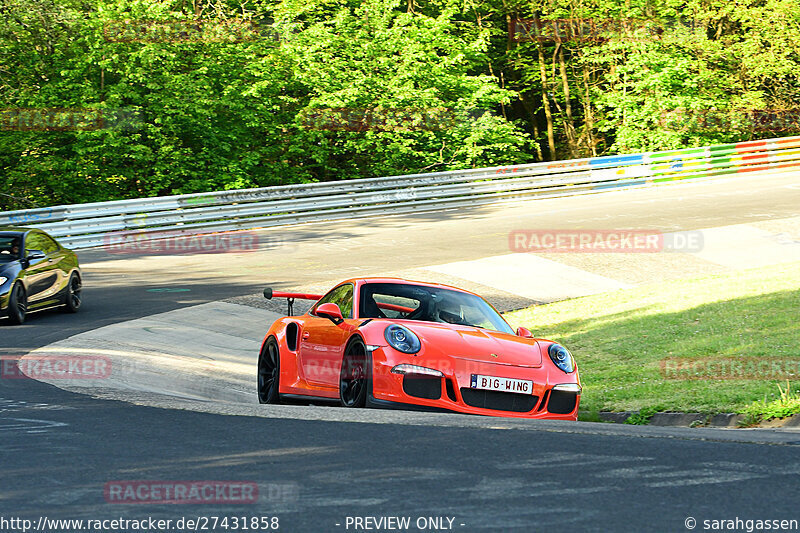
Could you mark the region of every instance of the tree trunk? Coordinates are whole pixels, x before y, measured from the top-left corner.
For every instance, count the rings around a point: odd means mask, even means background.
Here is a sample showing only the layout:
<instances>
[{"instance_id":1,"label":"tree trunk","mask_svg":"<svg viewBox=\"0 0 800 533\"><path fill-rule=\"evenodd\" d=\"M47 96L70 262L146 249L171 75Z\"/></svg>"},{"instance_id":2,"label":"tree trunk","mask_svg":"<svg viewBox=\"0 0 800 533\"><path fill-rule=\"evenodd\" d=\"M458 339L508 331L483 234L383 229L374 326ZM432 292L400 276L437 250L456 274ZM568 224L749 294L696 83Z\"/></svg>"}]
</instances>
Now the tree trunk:
<instances>
[{"instance_id":1,"label":"tree trunk","mask_svg":"<svg viewBox=\"0 0 800 533\"><path fill-rule=\"evenodd\" d=\"M550 160L556 160L556 153L552 112L549 99L547 93L547 87L548 85L545 58L542 43L537 41L537 45L539 64L541 87L543 103L547 124L547 132L548 144L550 155Z\"/></svg>"},{"instance_id":2,"label":"tree trunk","mask_svg":"<svg viewBox=\"0 0 800 533\"><path fill-rule=\"evenodd\" d=\"M563 51L563 47L558 46L558 55L559 68L565 100L565 130L570 158L577 158L579 154L579 148L577 144L577 136L571 108L570 93L569 83Z\"/></svg>"},{"instance_id":3,"label":"tree trunk","mask_svg":"<svg viewBox=\"0 0 800 533\"><path fill-rule=\"evenodd\" d=\"M594 124L594 120L589 82L589 74L585 65L583 65L583 82L585 94L584 98L584 121L588 146L593 157L597 157L597 144L598 142L593 132Z\"/></svg>"},{"instance_id":4,"label":"tree trunk","mask_svg":"<svg viewBox=\"0 0 800 533\"><path fill-rule=\"evenodd\" d=\"M545 161L539 141L538 111L534 109L533 103L527 98L524 88L520 88L519 93L521 103L529 117L529 120L533 130L534 145L537 161ZM510 52L516 48L516 44L512 37L512 18L511 13L506 13L506 20L509 29L507 39L507 52L510 58ZM509 77L515 87L520 87L520 79L518 71L515 69L513 61L508 61L509 68Z\"/></svg>"}]
</instances>

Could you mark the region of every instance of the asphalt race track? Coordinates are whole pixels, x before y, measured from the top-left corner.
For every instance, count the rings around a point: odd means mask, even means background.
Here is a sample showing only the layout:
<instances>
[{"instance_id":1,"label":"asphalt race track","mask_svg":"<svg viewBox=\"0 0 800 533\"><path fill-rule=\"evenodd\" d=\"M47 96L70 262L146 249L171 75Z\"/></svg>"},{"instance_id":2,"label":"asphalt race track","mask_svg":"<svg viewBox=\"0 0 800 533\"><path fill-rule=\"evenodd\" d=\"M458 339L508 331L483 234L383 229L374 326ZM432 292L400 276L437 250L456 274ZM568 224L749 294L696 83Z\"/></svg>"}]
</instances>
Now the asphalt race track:
<instances>
[{"instance_id":1,"label":"asphalt race track","mask_svg":"<svg viewBox=\"0 0 800 533\"><path fill-rule=\"evenodd\" d=\"M410 530L507 531L687 531L693 517L696 530L704 530L703 520L799 520L800 433L790 430L728 430L619 426L607 424L539 422L492 418L308 406L261 406L235 403L197 408L198 401L164 397L160 408L89 397L25 378L0 380L0 426L4 468L0 474L0 531L16 531L1 518L118 518L279 517L280 530L292 532L391 531L387 523L367 529L364 517L410 517ZM262 288L325 287L348 276L393 273L413 275L421 269L509 254L509 231L534 228L640 228L668 232L777 221L800 216L800 175L794 173L743 177L457 211L280 228L259 232L262 248L252 253L182 256L119 255L100 250L79 252L85 275L84 308L76 315L46 312L31 316L25 326L0 325L2 355L21 355L75 335L161 313L256 293ZM104 487L125 480L179 481L222 480L252 483L259 487L256 503L187 505L109 503ZM646 265L599 265L590 257L558 257L566 266L632 283L669 278L676 269L676 257L648 257ZM535 294L487 285L485 296L499 307L510 308L536 301ZM700 258L682 259L681 268L700 273L723 267ZM131 402L164 393L131 391Z\"/></svg>"},{"instance_id":2,"label":"asphalt race track","mask_svg":"<svg viewBox=\"0 0 800 533\"><path fill-rule=\"evenodd\" d=\"M157 517L176 520L183 516L278 516L282 531L355 531L344 527L348 516L447 516L455 518L455 531L685 531L685 519L796 518L799 435L793 434L781 444L769 445L687 439L669 434L689 431L666 430L651 439L648 431L631 427L628 435L608 435L538 430L534 423L526 430L508 429L505 420L454 416L468 423L480 419L482 427L469 427L383 423L380 411L374 415L374 423L305 421L216 415L148 408L92 399L36 383L4 385L4 394L15 399L3 412L5 465L3 471L2 516L99 519ZM255 505L130 505L105 503L103 485L114 480L188 480L256 481L261 496Z\"/></svg>"}]
</instances>

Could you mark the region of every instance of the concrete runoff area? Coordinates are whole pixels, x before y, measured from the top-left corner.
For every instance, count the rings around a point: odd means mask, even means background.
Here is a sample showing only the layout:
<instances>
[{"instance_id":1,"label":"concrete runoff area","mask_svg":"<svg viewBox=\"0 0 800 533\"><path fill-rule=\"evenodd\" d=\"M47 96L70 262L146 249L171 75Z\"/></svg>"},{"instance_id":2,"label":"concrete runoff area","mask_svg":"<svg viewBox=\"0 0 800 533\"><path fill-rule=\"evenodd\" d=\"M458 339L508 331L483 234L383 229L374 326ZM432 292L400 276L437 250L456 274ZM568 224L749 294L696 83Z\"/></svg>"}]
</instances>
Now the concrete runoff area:
<instances>
[{"instance_id":1,"label":"concrete runoff area","mask_svg":"<svg viewBox=\"0 0 800 533\"><path fill-rule=\"evenodd\" d=\"M257 403L255 388L256 365L260 343L266 329L279 315L273 312L224 302L213 302L107 326L81 334L33 351L22 359L23 370L29 367L36 372L26 360L35 361L51 358L80 357L99 358L108 362L112 372L106 377L83 379L39 379L70 391L92 394L95 388L119 391L118 399L126 399L128 392L153 394L160 398L168 397L247 404Z\"/></svg>"},{"instance_id":2,"label":"concrete runoff area","mask_svg":"<svg viewBox=\"0 0 800 533\"><path fill-rule=\"evenodd\" d=\"M632 285L574 267L534 254L515 253L474 260L427 267L428 270L457 276L463 279L490 285L508 292L515 292L532 300L544 303L631 287Z\"/></svg>"}]
</instances>

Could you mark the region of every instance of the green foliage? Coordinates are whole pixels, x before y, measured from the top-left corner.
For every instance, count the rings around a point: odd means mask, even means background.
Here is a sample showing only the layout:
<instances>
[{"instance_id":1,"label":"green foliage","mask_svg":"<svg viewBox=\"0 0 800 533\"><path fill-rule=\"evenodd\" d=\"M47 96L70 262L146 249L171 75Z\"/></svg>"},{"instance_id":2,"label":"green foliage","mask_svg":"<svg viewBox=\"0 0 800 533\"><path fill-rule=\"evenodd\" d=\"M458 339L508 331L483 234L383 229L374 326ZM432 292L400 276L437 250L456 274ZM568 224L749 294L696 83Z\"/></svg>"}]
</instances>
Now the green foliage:
<instances>
[{"instance_id":1,"label":"green foliage","mask_svg":"<svg viewBox=\"0 0 800 533\"><path fill-rule=\"evenodd\" d=\"M792 384L787 380L785 388L778 384L778 397L773 399L769 399L766 394L762 400L756 401L744 409L744 413L746 416L744 423L749 426L754 425L764 420L788 418L787 417L800 413L800 389L792 390ZM775 396L773 392L772 397Z\"/></svg>"},{"instance_id":2,"label":"green foliage","mask_svg":"<svg viewBox=\"0 0 800 533\"><path fill-rule=\"evenodd\" d=\"M716 0L611 3L538 2L371 0L250 0L246 2L190 0L1 0L0 11L0 209L421 172L702 145L798 133L796 120L754 129L750 115L753 110L798 110L800 61L795 45L800 39L800 0L745 0L735 5ZM529 17L647 21L587 39L513 40L508 21ZM63 109L103 116L103 128L44 130L13 125L14 108L33 110ZM548 148L548 130L552 131L553 153Z\"/></svg>"},{"instance_id":3,"label":"green foliage","mask_svg":"<svg viewBox=\"0 0 800 533\"><path fill-rule=\"evenodd\" d=\"M776 399L776 386L784 376L794 374L800 363L800 332L796 318L800 300L800 263L762 267L727 274L664 282L542 305L509 313L506 317L513 326L525 326L538 337L549 338L566 346L574 355L581 373L582 386L581 409L604 411L639 411L656 405L670 411L712 413L746 412L758 398L766 398L756 409L766 412L771 401ZM742 370L734 377L719 361L739 362ZM678 372L669 362L684 361L693 372ZM787 396L786 407L797 405Z\"/></svg>"},{"instance_id":4,"label":"green foliage","mask_svg":"<svg viewBox=\"0 0 800 533\"><path fill-rule=\"evenodd\" d=\"M647 425L655 414L663 410L663 407L657 406L659 407L645 407L630 416L625 420L625 424L638 425Z\"/></svg>"}]
</instances>

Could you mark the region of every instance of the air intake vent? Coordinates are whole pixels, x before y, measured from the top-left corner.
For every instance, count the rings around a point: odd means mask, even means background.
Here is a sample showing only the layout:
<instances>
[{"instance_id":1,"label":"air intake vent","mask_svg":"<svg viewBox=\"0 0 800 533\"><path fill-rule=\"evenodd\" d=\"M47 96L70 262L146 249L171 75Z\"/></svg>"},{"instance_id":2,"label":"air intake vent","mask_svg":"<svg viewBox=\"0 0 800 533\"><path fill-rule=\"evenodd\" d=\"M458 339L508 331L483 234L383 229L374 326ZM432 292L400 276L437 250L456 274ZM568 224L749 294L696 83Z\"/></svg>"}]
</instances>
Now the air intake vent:
<instances>
[{"instance_id":1,"label":"air intake vent","mask_svg":"<svg viewBox=\"0 0 800 533\"><path fill-rule=\"evenodd\" d=\"M434 376L407 374L403 379L403 389L405 393L411 396L427 399L440 399L442 390L442 378Z\"/></svg>"},{"instance_id":2,"label":"air intake vent","mask_svg":"<svg viewBox=\"0 0 800 533\"><path fill-rule=\"evenodd\" d=\"M574 411L576 405L577 395L576 393L552 390L548 403L548 412L555 414L568 414Z\"/></svg>"},{"instance_id":3,"label":"air intake vent","mask_svg":"<svg viewBox=\"0 0 800 533\"><path fill-rule=\"evenodd\" d=\"M461 395L467 405L480 408L514 412L529 412L535 407L538 400L538 396L496 391L491 391L468 388L460 388Z\"/></svg>"}]
</instances>

